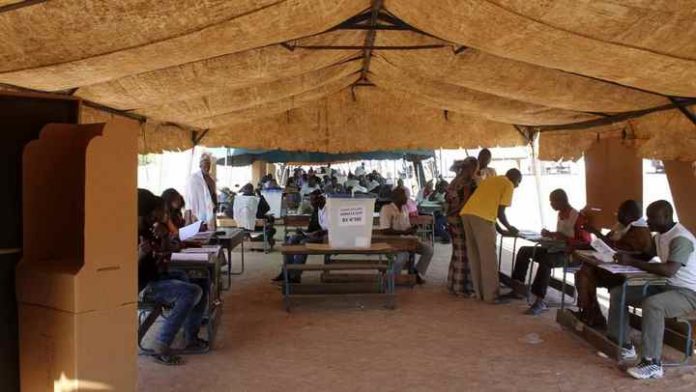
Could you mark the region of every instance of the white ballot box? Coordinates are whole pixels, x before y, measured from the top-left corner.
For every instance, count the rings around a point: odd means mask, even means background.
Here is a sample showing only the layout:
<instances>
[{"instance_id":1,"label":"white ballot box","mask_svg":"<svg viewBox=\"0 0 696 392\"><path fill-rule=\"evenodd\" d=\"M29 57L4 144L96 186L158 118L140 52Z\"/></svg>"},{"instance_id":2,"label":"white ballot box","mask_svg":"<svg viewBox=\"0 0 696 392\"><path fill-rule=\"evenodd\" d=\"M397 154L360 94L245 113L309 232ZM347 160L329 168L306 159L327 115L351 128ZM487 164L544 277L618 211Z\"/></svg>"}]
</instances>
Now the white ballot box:
<instances>
[{"instance_id":1,"label":"white ballot box","mask_svg":"<svg viewBox=\"0 0 696 392\"><path fill-rule=\"evenodd\" d=\"M346 196L328 196L326 206L328 210L328 223L329 245L333 248L365 248L370 247L372 234L373 220L373 214L375 203L375 197L363 197L353 198Z\"/></svg>"}]
</instances>

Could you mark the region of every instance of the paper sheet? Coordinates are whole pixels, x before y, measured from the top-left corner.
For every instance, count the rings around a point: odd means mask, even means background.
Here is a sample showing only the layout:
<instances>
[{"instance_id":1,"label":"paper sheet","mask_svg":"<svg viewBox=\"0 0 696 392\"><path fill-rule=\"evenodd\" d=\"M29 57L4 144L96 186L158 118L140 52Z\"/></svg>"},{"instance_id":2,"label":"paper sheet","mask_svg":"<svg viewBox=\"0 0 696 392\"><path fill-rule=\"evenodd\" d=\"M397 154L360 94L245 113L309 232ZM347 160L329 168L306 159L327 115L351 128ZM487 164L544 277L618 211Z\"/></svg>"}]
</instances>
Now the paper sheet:
<instances>
[{"instance_id":1,"label":"paper sheet","mask_svg":"<svg viewBox=\"0 0 696 392\"><path fill-rule=\"evenodd\" d=\"M617 252L606 243L599 238L594 238L591 243L592 247L595 251L593 255L596 258L604 262L614 262L614 256Z\"/></svg>"},{"instance_id":2,"label":"paper sheet","mask_svg":"<svg viewBox=\"0 0 696 392\"><path fill-rule=\"evenodd\" d=\"M179 229L179 236L180 240L185 241L199 233L200 229L201 226L203 222L202 221L198 221L190 225L188 225Z\"/></svg>"}]
</instances>

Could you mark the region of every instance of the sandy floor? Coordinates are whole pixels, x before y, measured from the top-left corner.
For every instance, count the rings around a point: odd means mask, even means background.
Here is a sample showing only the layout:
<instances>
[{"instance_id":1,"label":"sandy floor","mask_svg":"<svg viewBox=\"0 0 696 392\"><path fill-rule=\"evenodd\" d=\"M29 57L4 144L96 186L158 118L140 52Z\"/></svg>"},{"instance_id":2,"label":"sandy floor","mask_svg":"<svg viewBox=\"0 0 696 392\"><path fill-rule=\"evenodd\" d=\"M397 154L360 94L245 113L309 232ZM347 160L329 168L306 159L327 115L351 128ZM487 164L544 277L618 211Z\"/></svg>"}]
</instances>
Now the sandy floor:
<instances>
[{"instance_id":1,"label":"sandy floor","mask_svg":"<svg viewBox=\"0 0 696 392\"><path fill-rule=\"evenodd\" d=\"M362 309L338 304L304 305L289 314L283 310L279 289L268 282L280 265L280 254L247 253L247 273L233 280L233 289L225 294L225 311L214 351L207 354L187 357L187 364L181 367L167 367L156 364L147 357L139 357L139 391L489 391L687 391L696 388L696 372L691 368L668 369L664 379L655 381L638 381L628 378L610 360L600 357L590 346L559 327L554 321L554 309L540 318L520 314L525 308L523 301L501 306L489 306L470 299L452 298L444 289L450 250L448 246L436 245L436 256L428 275L428 284L414 289L403 288L398 291L398 308L392 311L373 306Z\"/></svg>"}]
</instances>

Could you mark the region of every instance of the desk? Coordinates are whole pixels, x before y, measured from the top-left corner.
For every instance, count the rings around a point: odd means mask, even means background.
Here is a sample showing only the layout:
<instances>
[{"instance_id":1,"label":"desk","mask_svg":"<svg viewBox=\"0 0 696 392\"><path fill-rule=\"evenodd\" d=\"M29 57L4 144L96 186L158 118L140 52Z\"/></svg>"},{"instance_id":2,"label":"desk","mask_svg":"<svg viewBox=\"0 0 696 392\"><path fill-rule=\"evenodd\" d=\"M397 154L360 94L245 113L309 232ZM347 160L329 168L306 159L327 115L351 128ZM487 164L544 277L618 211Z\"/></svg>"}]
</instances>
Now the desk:
<instances>
[{"instance_id":1,"label":"desk","mask_svg":"<svg viewBox=\"0 0 696 392\"><path fill-rule=\"evenodd\" d=\"M373 262L349 263L334 263L319 265L314 264L294 265L289 265L285 262L286 258L284 256L283 270L284 284L283 291L286 311L290 311L290 302L292 298L304 296L291 293L291 286L299 287L303 284L290 284L288 270L303 271L356 271L375 270L379 272L378 279L377 294L385 299L385 306L392 308L396 306L395 301L395 274L392 267L394 257L398 251L390 245L385 243L372 243L369 248L351 249L338 249L330 248L328 244L317 244L283 245L280 249L283 256L306 255L355 255L378 256L380 259ZM340 289L340 294L352 294L354 286L342 285L338 283L324 283L317 285L327 290L312 295L325 295L331 293L328 289L335 288ZM386 257L387 263L382 262L381 257Z\"/></svg>"},{"instance_id":2,"label":"desk","mask_svg":"<svg viewBox=\"0 0 696 392\"><path fill-rule=\"evenodd\" d=\"M244 248L244 240L245 232L243 229L235 228L225 228L219 231L224 231L224 234L220 235L215 235L211 238L210 242L214 244L221 244L227 251L227 284L225 288L227 291L231 286L231 275L239 275L243 274L245 269ZM241 246L241 270L238 272L232 272L232 266L231 251L237 246Z\"/></svg>"},{"instance_id":3,"label":"desk","mask_svg":"<svg viewBox=\"0 0 696 392\"><path fill-rule=\"evenodd\" d=\"M221 246L212 246L205 248L193 248L187 251L172 253L172 258L168 265L169 269L183 271L193 280L205 280L208 291L208 302L204 315L204 319L207 319L206 327L209 341L209 348L213 346L213 343L217 329L217 322L219 321L222 310L220 295L221 290L220 283L221 258L224 257Z\"/></svg>"},{"instance_id":4,"label":"desk","mask_svg":"<svg viewBox=\"0 0 696 392\"><path fill-rule=\"evenodd\" d=\"M498 263L499 277L502 282L513 289L516 293L525 296L529 300L530 293L528 287L529 283L532 279L533 267L530 263L526 278L522 285L512 280L512 276L505 275L502 271L502 264L503 242L505 238L514 238L511 264L511 275L514 270L516 262L517 243L519 238L532 243L534 248L531 258L535 257L537 248L542 247L550 249L564 250L566 245L564 241L557 240L543 237L540 233L522 230L514 236L506 233L500 233L500 238L498 248ZM565 274L568 266L564 264L563 268L564 274L561 284L561 292L566 293Z\"/></svg>"},{"instance_id":5,"label":"desk","mask_svg":"<svg viewBox=\"0 0 696 392\"><path fill-rule=\"evenodd\" d=\"M607 354L612 356L617 359L621 358L620 354L621 346L608 341L605 336L596 336L600 333L580 322L569 312L565 308L562 301L561 308L557 315L557 322L571 329L594 345L599 349ZM642 287L645 289L649 285L662 285L666 284L667 278L646 272L638 272L634 273L612 273L623 280L621 295L621 304L622 310L625 306L626 302L625 296L627 287ZM573 252L573 257L583 263L596 267L606 264L614 264L603 262L592 255L595 252L580 250ZM618 340L622 342L627 331L624 331L624 318L629 316L622 312L619 321L620 326Z\"/></svg>"}]
</instances>

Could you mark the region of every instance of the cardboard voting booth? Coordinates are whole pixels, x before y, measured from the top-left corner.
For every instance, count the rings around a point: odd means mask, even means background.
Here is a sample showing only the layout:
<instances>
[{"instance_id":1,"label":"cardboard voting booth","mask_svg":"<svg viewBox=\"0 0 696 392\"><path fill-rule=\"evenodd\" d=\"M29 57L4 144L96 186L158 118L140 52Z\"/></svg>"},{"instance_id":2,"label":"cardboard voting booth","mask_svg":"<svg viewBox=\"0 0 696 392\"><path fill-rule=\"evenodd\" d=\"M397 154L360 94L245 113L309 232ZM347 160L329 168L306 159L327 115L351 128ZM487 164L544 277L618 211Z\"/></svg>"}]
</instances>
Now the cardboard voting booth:
<instances>
[{"instance_id":1,"label":"cardboard voting booth","mask_svg":"<svg viewBox=\"0 0 696 392\"><path fill-rule=\"evenodd\" d=\"M330 247L335 248L368 248L371 244L375 198L371 197L354 198L335 196L328 196L326 206L328 210L328 234Z\"/></svg>"},{"instance_id":2,"label":"cardboard voting booth","mask_svg":"<svg viewBox=\"0 0 696 392\"><path fill-rule=\"evenodd\" d=\"M276 218L280 218L282 215L283 191L280 189L267 189L261 191L261 195L265 198L270 207L269 213L273 215Z\"/></svg>"},{"instance_id":3,"label":"cardboard voting booth","mask_svg":"<svg viewBox=\"0 0 696 392\"><path fill-rule=\"evenodd\" d=\"M137 230L136 211L137 129L115 120L108 124L73 125L51 124L44 126L39 138L26 146L23 156L23 227L24 251L16 276L20 326L20 360L21 390L27 392L53 390L56 383L62 382L77 385L100 385L119 391L134 391L136 374Z\"/></svg>"}]
</instances>

